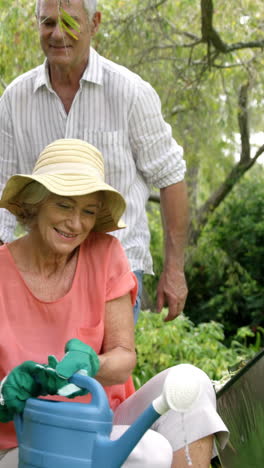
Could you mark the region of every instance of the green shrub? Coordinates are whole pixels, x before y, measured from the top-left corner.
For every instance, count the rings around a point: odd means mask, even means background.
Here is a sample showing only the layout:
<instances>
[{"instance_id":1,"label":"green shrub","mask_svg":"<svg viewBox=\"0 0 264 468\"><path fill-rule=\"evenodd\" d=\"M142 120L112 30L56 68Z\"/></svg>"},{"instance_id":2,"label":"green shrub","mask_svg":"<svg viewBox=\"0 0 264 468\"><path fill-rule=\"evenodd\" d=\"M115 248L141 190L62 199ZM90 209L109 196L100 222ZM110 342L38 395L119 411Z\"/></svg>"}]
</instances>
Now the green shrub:
<instances>
[{"instance_id":1,"label":"green shrub","mask_svg":"<svg viewBox=\"0 0 264 468\"><path fill-rule=\"evenodd\" d=\"M259 169L259 173L243 180L213 215L205 228L192 258L192 262L187 267L186 273L189 287L189 292L185 311L196 324L213 319L222 323L227 337L234 335L238 326L249 325L255 331L264 326L264 297L263 293L264 281L264 183L263 172Z\"/></svg>"},{"instance_id":2,"label":"green shrub","mask_svg":"<svg viewBox=\"0 0 264 468\"><path fill-rule=\"evenodd\" d=\"M192 250L191 260L186 267L186 274L189 290L185 312L195 324L214 320L222 323L225 331L225 343L228 344L240 326L250 326L255 333L264 326L264 296L263 292L264 284L264 174L262 168L258 167L242 180L233 190L211 217L200 237L197 247ZM162 270L163 257L162 232L160 219L159 206L154 204L149 204L149 222L151 233L151 250L154 262L155 276L145 275L144 284L149 300L146 304L149 309L155 302L155 295L158 279Z\"/></svg>"},{"instance_id":3,"label":"green shrub","mask_svg":"<svg viewBox=\"0 0 264 468\"><path fill-rule=\"evenodd\" d=\"M236 365L239 361L247 359L253 356L258 349L259 342L247 347L247 338L253 333L247 328L240 329L228 348L223 344L224 338L223 325L214 321L206 323L202 323L196 326L188 318L183 315L171 322L164 322L163 318L166 311L161 314L154 314L148 311L142 312L136 327L137 365L133 373L135 386L138 388L156 374L168 367L182 363L190 363L197 366L206 372L212 380L219 380L228 372L228 368Z\"/></svg>"}]
</instances>

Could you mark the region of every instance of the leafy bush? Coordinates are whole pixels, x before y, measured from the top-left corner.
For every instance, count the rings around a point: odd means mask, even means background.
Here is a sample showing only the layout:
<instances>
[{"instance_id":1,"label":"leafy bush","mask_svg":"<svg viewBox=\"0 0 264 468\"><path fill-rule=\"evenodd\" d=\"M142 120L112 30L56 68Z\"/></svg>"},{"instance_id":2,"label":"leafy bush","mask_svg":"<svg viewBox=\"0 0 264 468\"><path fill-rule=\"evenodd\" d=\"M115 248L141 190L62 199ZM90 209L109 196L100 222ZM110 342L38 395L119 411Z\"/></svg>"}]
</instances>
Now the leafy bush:
<instances>
[{"instance_id":1,"label":"leafy bush","mask_svg":"<svg viewBox=\"0 0 264 468\"><path fill-rule=\"evenodd\" d=\"M260 174L254 175L240 183L233 192L214 214L204 230L192 259L192 263L187 266L187 274L189 289L189 294L186 305L186 312L194 322L198 323L212 319L219 321L224 325L226 335L231 336L235 333L238 326L249 325L256 331L264 325L264 297L263 293L264 279L264 182L263 174L260 170Z\"/></svg>"},{"instance_id":2,"label":"leafy bush","mask_svg":"<svg viewBox=\"0 0 264 468\"><path fill-rule=\"evenodd\" d=\"M264 182L264 174L260 167L258 174L246 179L236 187L233 194L228 197L226 201L211 220L210 229L213 234L214 241L219 248L224 250L228 256L233 261L238 261L241 266L247 271L254 280L264 286Z\"/></svg>"},{"instance_id":3,"label":"leafy bush","mask_svg":"<svg viewBox=\"0 0 264 468\"><path fill-rule=\"evenodd\" d=\"M150 248L153 259L154 269L155 275L144 275L143 281L145 292L147 299L143 300L143 308L153 308L156 301L156 292L158 280L162 271L163 265L163 232L162 228L160 212L160 208L159 204L153 203L149 203L147 208L148 218L149 227L151 236L151 243Z\"/></svg>"},{"instance_id":4,"label":"leafy bush","mask_svg":"<svg viewBox=\"0 0 264 468\"><path fill-rule=\"evenodd\" d=\"M138 388L156 374L168 367L181 363L190 363L197 366L206 372L212 380L220 380L228 370L228 368L233 366L240 361L252 357L259 348L259 341L247 348L247 338L253 334L248 328L239 329L237 334L232 341L229 349L223 344L224 338L223 325L214 321L206 323L202 323L196 326L190 319L182 315L173 322L163 322L164 313L159 315L146 311L141 313L136 329L137 365L133 373L135 386Z\"/></svg>"},{"instance_id":5,"label":"leafy bush","mask_svg":"<svg viewBox=\"0 0 264 468\"><path fill-rule=\"evenodd\" d=\"M259 328L264 326L264 297L263 293L264 281L264 173L260 166L256 171L251 170L250 176L245 177L219 207L208 222L199 240L198 246L192 251L191 260L186 267L186 273L189 290L185 312L195 324L206 322L212 320L221 322L225 331L225 343L229 343L239 326L250 326L255 333ZM163 258L162 233L159 211L159 206L151 204L149 210L149 222L151 233L151 250L154 262L155 277L148 276L144 277L144 286L150 299L147 303L148 309L154 304L157 281L162 269Z\"/></svg>"},{"instance_id":6,"label":"leafy bush","mask_svg":"<svg viewBox=\"0 0 264 468\"><path fill-rule=\"evenodd\" d=\"M204 244L200 244L199 249L196 255L196 260L188 270L187 274L189 289L189 293L186 305L185 311L195 323L198 323L212 319L220 321L224 326L226 336L231 336L235 334L238 326L250 325L252 329L257 330L258 326L263 326L263 312L264 300L262 291L263 289L240 264L239 262L230 260L226 253L219 249L217 250L207 237Z\"/></svg>"}]
</instances>

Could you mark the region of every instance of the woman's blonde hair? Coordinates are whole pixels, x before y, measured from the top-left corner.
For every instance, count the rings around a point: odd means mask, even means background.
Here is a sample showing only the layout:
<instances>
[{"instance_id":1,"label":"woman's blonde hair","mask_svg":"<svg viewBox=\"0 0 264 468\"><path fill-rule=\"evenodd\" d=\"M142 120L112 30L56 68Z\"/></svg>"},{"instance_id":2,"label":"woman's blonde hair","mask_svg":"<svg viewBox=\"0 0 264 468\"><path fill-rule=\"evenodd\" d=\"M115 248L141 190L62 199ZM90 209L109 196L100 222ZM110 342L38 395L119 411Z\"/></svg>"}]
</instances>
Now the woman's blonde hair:
<instances>
[{"instance_id":1,"label":"woman's blonde hair","mask_svg":"<svg viewBox=\"0 0 264 468\"><path fill-rule=\"evenodd\" d=\"M18 222L24 227L28 229L32 227L34 223L40 206L50 195L50 191L37 181L33 181L25 186L17 195L17 196L10 202L18 206L16 218Z\"/></svg>"}]
</instances>

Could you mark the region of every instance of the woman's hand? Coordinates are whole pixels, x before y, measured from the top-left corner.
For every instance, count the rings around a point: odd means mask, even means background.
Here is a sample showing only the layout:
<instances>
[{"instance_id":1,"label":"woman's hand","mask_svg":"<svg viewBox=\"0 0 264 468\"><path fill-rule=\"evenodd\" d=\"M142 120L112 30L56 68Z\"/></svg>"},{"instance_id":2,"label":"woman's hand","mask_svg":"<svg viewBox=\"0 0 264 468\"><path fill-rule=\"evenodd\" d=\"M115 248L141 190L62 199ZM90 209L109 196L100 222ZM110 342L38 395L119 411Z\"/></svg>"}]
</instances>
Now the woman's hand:
<instances>
[{"instance_id":1,"label":"woman's hand","mask_svg":"<svg viewBox=\"0 0 264 468\"><path fill-rule=\"evenodd\" d=\"M12 370L1 383L0 404L0 421L5 422L12 420L15 413L19 413L23 412L27 398L40 396L57 394L59 390L67 385L67 382L57 374L55 368L58 362L54 356L49 356L48 364L39 364L33 361L26 361Z\"/></svg>"},{"instance_id":2,"label":"woman's hand","mask_svg":"<svg viewBox=\"0 0 264 468\"><path fill-rule=\"evenodd\" d=\"M31 397L59 394L64 395L70 398L88 393L87 389L80 389L74 385L68 384L67 379L76 372L83 370L90 376L94 376L97 372L100 366L98 357L94 350L76 338L67 342L65 349L66 355L59 363L54 356L48 356L48 364L39 364L33 361L26 361L12 370L3 380L0 385L0 422L7 422L13 419L15 413L22 413L27 399Z\"/></svg>"},{"instance_id":3,"label":"woman's hand","mask_svg":"<svg viewBox=\"0 0 264 468\"><path fill-rule=\"evenodd\" d=\"M75 373L81 370L85 370L90 377L94 377L97 373L99 369L100 365L99 359L95 351L88 345L84 343L78 339L75 338L70 340L66 343L65 350L66 354L64 358L57 364L56 369L57 374L61 377L65 379L69 378Z\"/></svg>"},{"instance_id":4,"label":"woman's hand","mask_svg":"<svg viewBox=\"0 0 264 468\"><path fill-rule=\"evenodd\" d=\"M34 372L38 363L31 361L26 361L13 369L1 383L0 405L5 407L1 409L3 418L8 415L12 420L14 413L21 413L24 408L26 400L31 397L37 397L40 393L40 386L34 378Z\"/></svg>"},{"instance_id":5,"label":"woman's hand","mask_svg":"<svg viewBox=\"0 0 264 468\"><path fill-rule=\"evenodd\" d=\"M11 409L10 411L5 404L0 404L0 421L3 423L9 422L13 420L14 413Z\"/></svg>"},{"instance_id":6,"label":"woman's hand","mask_svg":"<svg viewBox=\"0 0 264 468\"><path fill-rule=\"evenodd\" d=\"M64 357L56 366L56 373L60 378L67 379L77 372L93 377L96 375L100 367L100 362L97 354L90 346L75 338L70 340L66 343L65 350L66 353ZM74 384L69 384L59 390L58 394L72 398L79 396L83 396L89 392L85 389L79 389Z\"/></svg>"},{"instance_id":7,"label":"woman's hand","mask_svg":"<svg viewBox=\"0 0 264 468\"><path fill-rule=\"evenodd\" d=\"M48 364L46 365L37 364L35 369L33 373L35 378L37 382L40 386L40 391L39 395L45 396L48 395L53 395L58 394L58 391L66 385L65 378L60 377L56 372L56 368L58 361L55 356L51 355L52 356L48 356Z\"/></svg>"}]
</instances>

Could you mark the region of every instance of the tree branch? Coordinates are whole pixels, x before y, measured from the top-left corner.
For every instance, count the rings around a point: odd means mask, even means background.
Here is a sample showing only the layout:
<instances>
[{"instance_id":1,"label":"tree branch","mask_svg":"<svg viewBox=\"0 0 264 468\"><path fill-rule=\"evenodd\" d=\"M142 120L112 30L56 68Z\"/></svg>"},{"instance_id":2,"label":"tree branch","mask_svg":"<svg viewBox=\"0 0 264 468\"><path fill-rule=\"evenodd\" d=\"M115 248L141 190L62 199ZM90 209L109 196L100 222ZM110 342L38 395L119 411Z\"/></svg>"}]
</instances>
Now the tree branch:
<instances>
[{"instance_id":1,"label":"tree branch","mask_svg":"<svg viewBox=\"0 0 264 468\"><path fill-rule=\"evenodd\" d=\"M209 48L211 43L216 49L224 53L228 52L228 47L226 43L223 42L220 36L214 28L213 25L213 0L201 0L201 27L202 41L207 43Z\"/></svg>"},{"instance_id":2,"label":"tree branch","mask_svg":"<svg viewBox=\"0 0 264 468\"><path fill-rule=\"evenodd\" d=\"M227 176L225 180L220 186L208 199L200 208L197 212L196 218L192 220L189 233L189 244L192 245L196 244L202 230L208 220L209 215L215 210L234 187L245 173L253 166L258 158L264 151L264 145L261 146L256 152L253 158L250 157L250 134L249 130L247 106L249 83L247 82L240 87L238 99L238 104L239 108L238 113L238 119L241 141L240 161L235 165Z\"/></svg>"},{"instance_id":3,"label":"tree branch","mask_svg":"<svg viewBox=\"0 0 264 468\"><path fill-rule=\"evenodd\" d=\"M215 49L223 53L229 53L233 51L248 48L264 48L264 39L245 42L239 42L231 44L224 42L219 34L216 30L213 25L213 0L201 0L201 28L202 42L207 42L208 46L213 45Z\"/></svg>"},{"instance_id":4,"label":"tree branch","mask_svg":"<svg viewBox=\"0 0 264 468\"><path fill-rule=\"evenodd\" d=\"M245 163L250 160L250 143L248 123L248 111L247 109L248 97L249 81L240 87L238 103L238 121L240 132L241 142L241 146L240 161Z\"/></svg>"}]
</instances>

